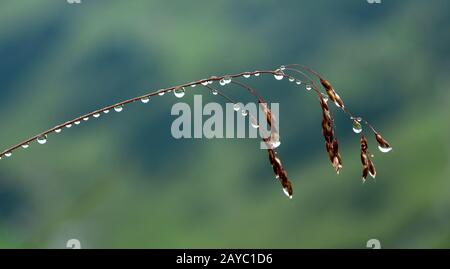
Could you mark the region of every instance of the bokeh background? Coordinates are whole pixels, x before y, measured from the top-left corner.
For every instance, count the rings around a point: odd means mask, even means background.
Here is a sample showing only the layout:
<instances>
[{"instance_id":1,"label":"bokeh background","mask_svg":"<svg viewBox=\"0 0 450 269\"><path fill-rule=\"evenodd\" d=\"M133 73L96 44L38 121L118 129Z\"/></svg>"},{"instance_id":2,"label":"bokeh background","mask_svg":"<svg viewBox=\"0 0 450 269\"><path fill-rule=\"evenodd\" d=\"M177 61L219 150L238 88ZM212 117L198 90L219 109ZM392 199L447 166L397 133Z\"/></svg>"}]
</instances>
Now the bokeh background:
<instances>
[{"instance_id":1,"label":"bokeh background","mask_svg":"<svg viewBox=\"0 0 450 269\"><path fill-rule=\"evenodd\" d=\"M274 69L282 64L301 63L317 70L330 80L353 112L369 119L395 148L390 154L379 153L372 135L368 144L375 154L373 160L378 170L377 178L362 184L359 154L359 137L352 132L351 123L341 116L336 118L344 165L341 175L335 175L325 152L320 124L321 113L314 95L286 80L278 81L266 76L249 80L270 102L280 102L280 128L282 139L279 153L294 185L295 194L292 200L286 198L275 180L265 151L260 150L257 139L173 139L170 132L172 103L180 101L170 94L152 99L148 104L131 104L121 113L111 113L51 136L45 145L33 144L29 149L16 151L12 157L0 160L0 248L64 248L70 238L79 239L84 248L365 248L368 239L377 238L383 248L450 248L450 196L449 133L450 1L382 1L382 4L369 4L364 0L344 1L322 0L296 1L116 1L82 0L82 4L69 4L63 0L20 1L6 0L0 2L0 148L5 148L55 125L105 105L161 88L215 75L260 69ZM228 94L245 102L252 100L240 90L231 87L225 89ZM186 93L184 100L191 104L194 93L206 93L198 87ZM207 93L204 101L224 101Z\"/></svg>"}]
</instances>

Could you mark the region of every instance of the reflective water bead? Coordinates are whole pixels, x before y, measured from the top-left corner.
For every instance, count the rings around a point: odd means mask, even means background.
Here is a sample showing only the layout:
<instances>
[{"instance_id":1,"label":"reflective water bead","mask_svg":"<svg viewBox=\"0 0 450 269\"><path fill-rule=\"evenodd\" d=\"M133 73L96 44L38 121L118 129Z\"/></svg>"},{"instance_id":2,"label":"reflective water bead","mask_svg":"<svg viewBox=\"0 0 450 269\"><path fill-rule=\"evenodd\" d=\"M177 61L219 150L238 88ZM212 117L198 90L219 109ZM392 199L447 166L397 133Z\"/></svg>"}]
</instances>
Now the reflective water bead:
<instances>
[{"instance_id":1,"label":"reflective water bead","mask_svg":"<svg viewBox=\"0 0 450 269\"><path fill-rule=\"evenodd\" d=\"M362 127L360 123L360 122L355 119L353 119L352 123L353 131L358 134L362 132Z\"/></svg>"},{"instance_id":2,"label":"reflective water bead","mask_svg":"<svg viewBox=\"0 0 450 269\"><path fill-rule=\"evenodd\" d=\"M384 146L378 145L379 150L384 153L387 153L391 151L392 149L392 147L386 146Z\"/></svg>"},{"instance_id":3,"label":"reflective water bead","mask_svg":"<svg viewBox=\"0 0 450 269\"><path fill-rule=\"evenodd\" d=\"M274 78L277 80L281 80L285 77L281 74L277 73L278 74L274 74Z\"/></svg>"},{"instance_id":4,"label":"reflective water bead","mask_svg":"<svg viewBox=\"0 0 450 269\"><path fill-rule=\"evenodd\" d=\"M229 84L231 81L232 80L230 76L226 76L222 79L225 84Z\"/></svg>"},{"instance_id":5,"label":"reflective water bead","mask_svg":"<svg viewBox=\"0 0 450 269\"><path fill-rule=\"evenodd\" d=\"M123 106L119 105L119 106L114 107L114 110L117 112L121 112L123 110Z\"/></svg>"},{"instance_id":6,"label":"reflective water bead","mask_svg":"<svg viewBox=\"0 0 450 269\"><path fill-rule=\"evenodd\" d=\"M146 96L147 97L143 97L140 99L142 103L148 103L150 99L150 98Z\"/></svg>"},{"instance_id":7,"label":"reflective water bead","mask_svg":"<svg viewBox=\"0 0 450 269\"><path fill-rule=\"evenodd\" d=\"M174 95L178 98L182 98L185 94L185 90L182 86L181 88L178 88L174 89Z\"/></svg>"},{"instance_id":8,"label":"reflective water bead","mask_svg":"<svg viewBox=\"0 0 450 269\"><path fill-rule=\"evenodd\" d=\"M41 136L40 135L37 139L37 142L40 144L45 144L47 141L47 136L45 135Z\"/></svg>"}]
</instances>

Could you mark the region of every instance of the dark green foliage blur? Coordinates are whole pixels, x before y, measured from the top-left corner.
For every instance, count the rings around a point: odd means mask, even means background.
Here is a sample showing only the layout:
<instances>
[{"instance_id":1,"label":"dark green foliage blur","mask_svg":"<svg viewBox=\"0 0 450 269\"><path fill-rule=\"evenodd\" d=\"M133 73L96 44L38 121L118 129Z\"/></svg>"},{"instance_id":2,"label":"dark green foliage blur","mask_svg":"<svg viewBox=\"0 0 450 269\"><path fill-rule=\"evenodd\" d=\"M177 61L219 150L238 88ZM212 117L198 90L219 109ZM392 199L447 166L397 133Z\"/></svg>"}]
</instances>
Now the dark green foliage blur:
<instances>
[{"instance_id":1,"label":"dark green foliage blur","mask_svg":"<svg viewBox=\"0 0 450 269\"><path fill-rule=\"evenodd\" d=\"M69 4L64 0L1 0L0 7L0 146L1 150L55 125L103 106L161 88L215 75L260 69L273 69L282 64L301 63L317 70L330 80L351 110L371 121L395 149L385 155L378 151L374 137L368 132L369 148L375 155L373 160L378 170L377 178L362 184L358 136L352 132L351 123L336 110L336 129L344 165L340 175L336 175L329 162L321 134L321 112L315 96L287 80L277 81L270 77L251 78L248 82L258 88L267 100L280 103L280 155L294 185L294 199L287 199L275 179L265 151L261 150L257 139L173 139L170 132L172 103L180 101L171 94L154 98L146 105L138 103L126 107L122 113L111 113L51 136L45 145L34 144L0 161L0 248L65 248L68 238L80 239L83 248L364 248L368 239L377 238L383 248L450 248L450 148L449 144L450 86L450 1L384 1L380 4L368 4L366 0L344 1L323 0L293 1L118 1L82 0L82 4ZM243 91L230 87L227 93L246 102L251 100ZM188 92L183 100L192 104L193 94L207 92L198 87ZM206 93L203 101L223 101Z\"/></svg>"}]
</instances>

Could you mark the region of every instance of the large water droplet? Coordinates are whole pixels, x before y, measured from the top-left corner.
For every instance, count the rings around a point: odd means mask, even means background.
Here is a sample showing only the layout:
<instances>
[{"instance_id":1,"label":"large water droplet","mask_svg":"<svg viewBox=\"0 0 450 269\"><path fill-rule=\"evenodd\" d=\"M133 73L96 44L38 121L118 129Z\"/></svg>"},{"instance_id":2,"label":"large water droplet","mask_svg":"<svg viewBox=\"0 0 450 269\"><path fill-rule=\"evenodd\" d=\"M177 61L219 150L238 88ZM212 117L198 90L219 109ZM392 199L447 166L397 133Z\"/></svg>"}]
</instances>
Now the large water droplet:
<instances>
[{"instance_id":1,"label":"large water droplet","mask_svg":"<svg viewBox=\"0 0 450 269\"><path fill-rule=\"evenodd\" d=\"M238 104L234 104L233 108L235 111L239 111L240 109L240 105Z\"/></svg>"},{"instance_id":2,"label":"large water droplet","mask_svg":"<svg viewBox=\"0 0 450 269\"><path fill-rule=\"evenodd\" d=\"M360 123L360 122L355 119L354 118L352 122L353 130L354 132L358 134L362 132L362 127Z\"/></svg>"},{"instance_id":3,"label":"large water droplet","mask_svg":"<svg viewBox=\"0 0 450 269\"><path fill-rule=\"evenodd\" d=\"M12 153L10 152L8 152L4 154L6 157L11 157L12 155Z\"/></svg>"},{"instance_id":4,"label":"large water droplet","mask_svg":"<svg viewBox=\"0 0 450 269\"><path fill-rule=\"evenodd\" d=\"M57 133L59 133L63 130L61 129L55 129L56 134Z\"/></svg>"},{"instance_id":5,"label":"large water droplet","mask_svg":"<svg viewBox=\"0 0 450 269\"><path fill-rule=\"evenodd\" d=\"M119 106L114 107L114 110L117 112L121 112L123 110L123 106L119 105Z\"/></svg>"},{"instance_id":6,"label":"large water droplet","mask_svg":"<svg viewBox=\"0 0 450 269\"><path fill-rule=\"evenodd\" d=\"M158 94L160 96L162 96L166 93L164 91L160 91Z\"/></svg>"},{"instance_id":7,"label":"large water droplet","mask_svg":"<svg viewBox=\"0 0 450 269\"><path fill-rule=\"evenodd\" d=\"M40 144L45 144L47 141L47 136L45 135L41 136L40 135L37 139L37 142Z\"/></svg>"},{"instance_id":8,"label":"large water droplet","mask_svg":"<svg viewBox=\"0 0 450 269\"><path fill-rule=\"evenodd\" d=\"M178 88L174 89L174 94L177 98L181 98L185 95L185 91L184 87L180 87L182 88Z\"/></svg>"},{"instance_id":9,"label":"large water droplet","mask_svg":"<svg viewBox=\"0 0 450 269\"><path fill-rule=\"evenodd\" d=\"M109 110L107 109L108 110L105 110L102 112L106 114L109 113Z\"/></svg>"},{"instance_id":10,"label":"large water droplet","mask_svg":"<svg viewBox=\"0 0 450 269\"><path fill-rule=\"evenodd\" d=\"M82 122L79 121L75 121L74 124L78 125Z\"/></svg>"},{"instance_id":11,"label":"large water droplet","mask_svg":"<svg viewBox=\"0 0 450 269\"><path fill-rule=\"evenodd\" d=\"M260 76L260 72L259 74L258 72L253 75L257 77Z\"/></svg>"},{"instance_id":12,"label":"large water droplet","mask_svg":"<svg viewBox=\"0 0 450 269\"><path fill-rule=\"evenodd\" d=\"M84 117L83 119L84 121L88 121L89 119L89 117Z\"/></svg>"},{"instance_id":13,"label":"large water droplet","mask_svg":"<svg viewBox=\"0 0 450 269\"><path fill-rule=\"evenodd\" d=\"M100 113L97 113L93 114L93 117L96 118L100 117Z\"/></svg>"},{"instance_id":14,"label":"large water droplet","mask_svg":"<svg viewBox=\"0 0 450 269\"><path fill-rule=\"evenodd\" d=\"M23 143L22 148L27 149L29 146L28 142L27 144L24 144Z\"/></svg>"},{"instance_id":15,"label":"large water droplet","mask_svg":"<svg viewBox=\"0 0 450 269\"><path fill-rule=\"evenodd\" d=\"M226 76L222 79L225 84L229 84L231 82L232 78L230 76Z\"/></svg>"},{"instance_id":16,"label":"large water droplet","mask_svg":"<svg viewBox=\"0 0 450 269\"><path fill-rule=\"evenodd\" d=\"M72 126L72 124L68 124L67 123L66 128L71 128Z\"/></svg>"},{"instance_id":17,"label":"large water droplet","mask_svg":"<svg viewBox=\"0 0 450 269\"><path fill-rule=\"evenodd\" d=\"M295 80L295 78L291 77L290 76L288 80L290 81L288 82L294 82Z\"/></svg>"},{"instance_id":18,"label":"large water droplet","mask_svg":"<svg viewBox=\"0 0 450 269\"><path fill-rule=\"evenodd\" d=\"M272 148L274 149L280 146L281 142L278 140L272 140L271 143Z\"/></svg>"},{"instance_id":19,"label":"large water droplet","mask_svg":"<svg viewBox=\"0 0 450 269\"><path fill-rule=\"evenodd\" d=\"M144 102L144 104L149 102L150 98L148 97L143 97L140 99L143 104Z\"/></svg>"},{"instance_id":20,"label":"large water droplet","mask_svg":"<svg viewBox=\"0 0 450 269\"><path fill-rule=\"evenodd\" d=\"M392 147L378 145L379 150L384 153L387 153L391 151L392 149Z\"/></svg>"},{"instance_id":21,"label":"large water droplet","mask_svg":"<svg viewBox=\"0 0 450 269\"><path fill-rule=\"evenodd\" d=\"M250 74L246 73L242 76L245 78L249 78L250 76Z\"/></svg>"},{"instance_id":22,"label":"large water droplet","mask_svg":"<svg viewBox=\"0 0 450 269\"><path fill-rule=\"evenodd\" d=\"M305 86L306 90L310 91L312 88L312 86L308 84Z\"/></svg>"},{"instance_id":23,"label":"large water droplet","mask_svg":"<svg viewBox=\"0 0 450 269\"><path fill-rule=\"evenodd\" d=\"M196 84L192 84L191 86L192 88L196 87Z\"/></svg>"},{"instance_id":24,"label":"large water droplet","mask_svg":"<svg viewBox=\"0 0 450 269\"><path fill-rule=\"evenodd\" d=\"M286 196L290 199L292 199L292 195L288 193L290 192L286 189L288 188L283 188L283 191Z\"/></svg>"},{"instance_id":25,"label":"large water droplet","mask_svg":"<svg viewBox=\"0 0 450 269\"><path fill-rule=\"evenodd\" d=\"M224 86L228 83L225 83L224 79L221 79L219 82L219 84L222 86Z\"/></svg>"},{"instance_id":26,"label":"large water droplet","mask_svg":"<svg viewBox=\"0 0 450 269\"><path fill-rule=\"evenodd\" d=\"M281 80L285 77L281 74L279 73L275 74L274 73L274 78L277 80Z\"/></svg>"},{"instance_id":27,"label":"large water droplet","mask_svg":"<svg viewBox=\"0 0 450 269\"><path fill-rule=\"evenodd\" d=\"M302 82L299 80L297 80L296 83L297 85L301 85Z\"/></svg>"}]
</instances>

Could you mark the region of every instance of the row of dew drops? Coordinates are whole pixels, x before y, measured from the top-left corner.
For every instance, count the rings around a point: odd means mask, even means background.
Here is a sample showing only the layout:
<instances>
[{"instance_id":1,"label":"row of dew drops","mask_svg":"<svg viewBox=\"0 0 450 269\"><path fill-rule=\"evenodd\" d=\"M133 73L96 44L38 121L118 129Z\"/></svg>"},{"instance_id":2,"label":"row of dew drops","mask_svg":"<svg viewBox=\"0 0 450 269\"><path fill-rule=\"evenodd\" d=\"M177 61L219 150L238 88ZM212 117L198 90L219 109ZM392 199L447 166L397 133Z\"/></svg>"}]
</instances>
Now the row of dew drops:
<instances>
[{"instance_id":1,"label":"row of dew drops","mask_svg":"<svg viewBox=\"0 0 450 269\"><path fill-rule=\"evenodd\" d=\"M274 75L275 80L282 80L284 77L288 77L289 82L294 82L298 85L302 85L302 81L290 76L286 76L283 72L286 68L283 66L281 66ZM356 133L361 133L362 131L361 118L352 118L353 124L353 131ZM185 87L178 87L173 89L174 97L180 98L184 97L185 93ZM218 81L221 86L225 86L231 83L232 79L230 76L225 76ZM241 113L244 117L248 115L248 111L244 109L241 109L240 105L237 103L232 107L237 113L240 109ZM47 134L36 137L37 143L42 145L46 143L48 139ZM144 105L150 101L150 96L145 96L139 99ZM199 84L205 86L212 84L215 80L205 80ZM124 109L123 105L118 105L113 108L115 112L120 112ZM255 120L251 120L251 126L254 128L259 128L259 124ZM2 156L0 156L0 161L4 155L4 157L11 157L13 152L7 152ZM379 146L380 151L385 152L389 152L392 148L384 148ZM247 72L241 76L245 78L251 78L251 72ZM171 92L172 90L164 91L166 90L161 90L157 95L162 96L167 92ZM92 118L99 118L101 114L99 112L92 114ZM24 149L29 148L30 144L26 143L20 146ZM305 89L309 91L312 89L312 85L306 84ZM54 133L61 133L62 129L58 128L54 130ZM63 126L63 127L70 128L74 125L70 123ZM82 120L78 120L72 123L75 125L79 125ZM256 77L260 76L260 72L255 72L252 74ZM102 111L104 114L108 114L111 110L107 109ZM82 118L83 121L89 121L89 116ZM212 92L213 95L217 95L218 91L213 89ZM328 100L327 96L323 95L324 102ZM197 84L192 84L191 87L193 88L197 86Z\"/></svg>"}]
</instances>

